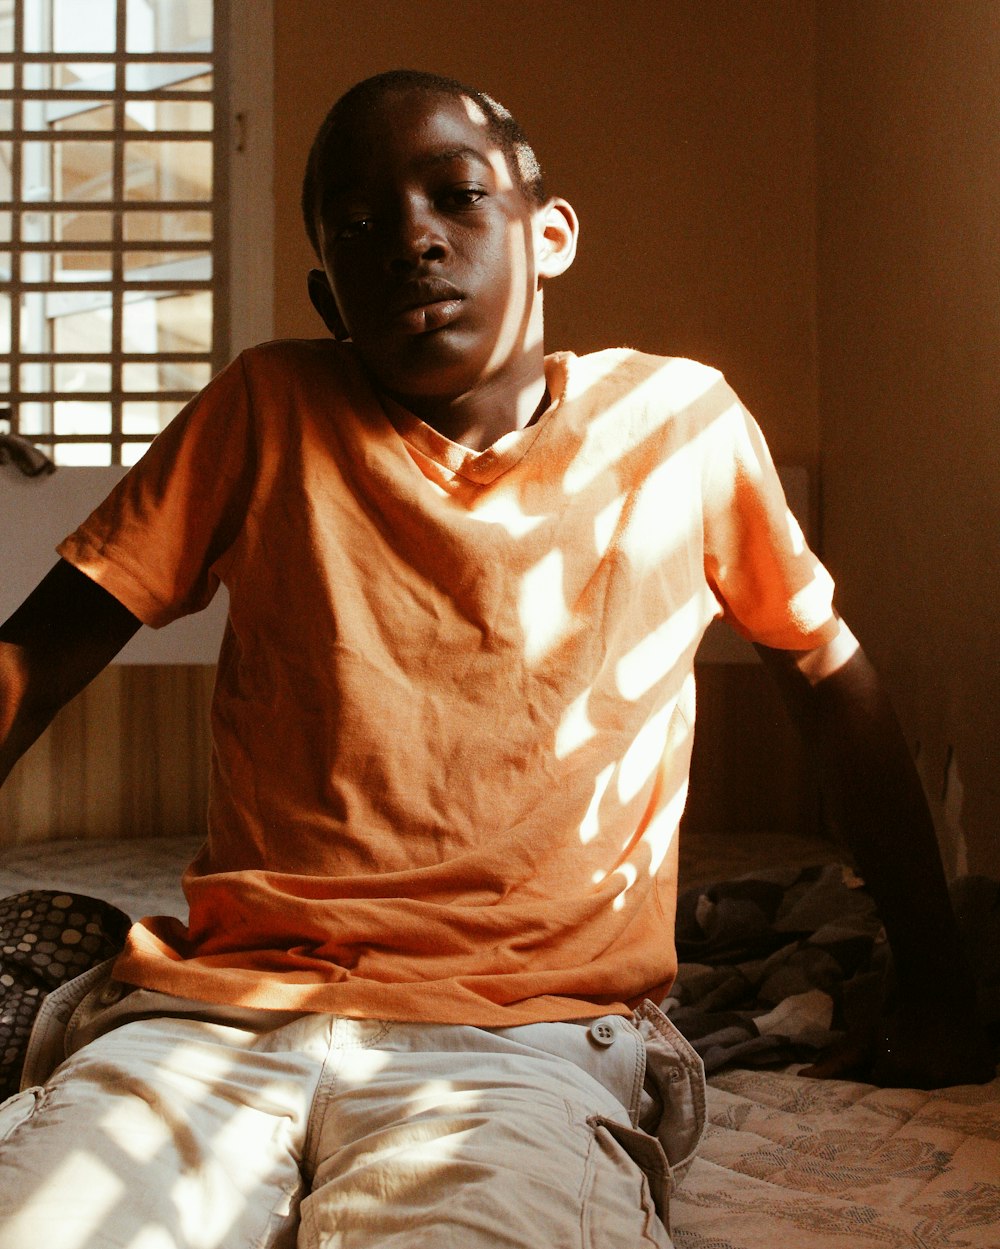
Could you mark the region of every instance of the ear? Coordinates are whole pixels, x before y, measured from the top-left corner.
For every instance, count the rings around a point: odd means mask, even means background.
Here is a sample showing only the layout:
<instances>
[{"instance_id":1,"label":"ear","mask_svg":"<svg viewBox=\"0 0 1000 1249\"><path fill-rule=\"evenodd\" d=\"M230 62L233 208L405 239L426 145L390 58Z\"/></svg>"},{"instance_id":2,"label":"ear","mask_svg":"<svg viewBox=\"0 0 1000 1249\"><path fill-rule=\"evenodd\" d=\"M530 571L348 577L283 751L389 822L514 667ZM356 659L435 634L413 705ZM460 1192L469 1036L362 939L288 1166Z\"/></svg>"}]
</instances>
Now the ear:
<instances>
[{"instance_id":1,"label":"ear","mask_svg":"<svg viewBox=\"0 0 1000 1249\"><path fill-rule=\"evenodd\" d=\"M325 272L320 269L311 269L308 274L308 289L311 302L326 326L338 341L344 341L349 338L349 334L342 320Z\"/></svg>"},{"instance_id":2,"label":"ear","mask_svg":"<svg viewBox=\"0 0 1000 1249\"><path fill-rule=\"evenodd\" d=\"M579 232L579 223L575 211L568 202L560 198L552 198L538 211L535 218L536 242L536 266L539 279L559 276L569 268L575 257Z\"/></svg>"}]
</instances>

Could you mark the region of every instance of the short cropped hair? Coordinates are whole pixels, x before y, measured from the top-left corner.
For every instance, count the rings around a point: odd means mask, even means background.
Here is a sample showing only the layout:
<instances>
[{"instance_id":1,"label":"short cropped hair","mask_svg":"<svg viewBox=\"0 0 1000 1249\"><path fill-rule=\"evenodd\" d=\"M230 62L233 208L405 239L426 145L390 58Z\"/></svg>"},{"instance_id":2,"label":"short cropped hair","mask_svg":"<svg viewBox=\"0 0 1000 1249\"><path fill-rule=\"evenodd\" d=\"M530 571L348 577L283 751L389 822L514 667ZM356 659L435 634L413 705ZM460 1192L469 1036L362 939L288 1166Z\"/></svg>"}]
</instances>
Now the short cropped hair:
<instances>
[{"instance_id":1,"label":"short cropped hair","mask_svg":"<svg viewBox=\"0 0 1000 1249\"><path fill-rule=\"evenodd\" d=\"M317 222L317 212L321 181L326 172L332 140L357 118L373 108L386 96L397 91L416 91L431 94L471 99L484 113L488 132L503 153L521 191L530 204L541 205L546 201L546 194L541 166L522 128L506 108L486 93L469 87L454 79L422 71L410 70L395 70L369 77L348 90L332 107L319 128L309 153L302 187L301 206L306 231L315 252L320 252Z\"/></svg>"}]
</instances>

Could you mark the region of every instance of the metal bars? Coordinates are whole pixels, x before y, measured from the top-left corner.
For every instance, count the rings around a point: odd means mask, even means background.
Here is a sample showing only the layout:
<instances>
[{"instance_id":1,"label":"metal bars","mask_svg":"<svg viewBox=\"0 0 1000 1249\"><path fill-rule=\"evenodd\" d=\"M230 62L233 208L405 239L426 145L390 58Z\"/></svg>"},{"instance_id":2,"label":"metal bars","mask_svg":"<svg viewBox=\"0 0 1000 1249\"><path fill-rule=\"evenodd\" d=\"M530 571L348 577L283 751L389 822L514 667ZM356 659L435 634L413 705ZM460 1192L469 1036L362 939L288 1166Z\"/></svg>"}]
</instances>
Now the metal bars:
<instances>
[{"instance_id":1,"label":"metal bars","mask_svg":"<svg viewBox=\"0 0 1000 1249\"><path fill-rule=\"evenodd\" d=\"M6 269L6 298L0 293L0 409L9 409L12 429L51 451L57 463L132 463L158 431L221 363L224 268L220 240L223 111L219 106L219 4L200 0L0 0L0 219L0 270Z\"/></svg>"}]
</instances>

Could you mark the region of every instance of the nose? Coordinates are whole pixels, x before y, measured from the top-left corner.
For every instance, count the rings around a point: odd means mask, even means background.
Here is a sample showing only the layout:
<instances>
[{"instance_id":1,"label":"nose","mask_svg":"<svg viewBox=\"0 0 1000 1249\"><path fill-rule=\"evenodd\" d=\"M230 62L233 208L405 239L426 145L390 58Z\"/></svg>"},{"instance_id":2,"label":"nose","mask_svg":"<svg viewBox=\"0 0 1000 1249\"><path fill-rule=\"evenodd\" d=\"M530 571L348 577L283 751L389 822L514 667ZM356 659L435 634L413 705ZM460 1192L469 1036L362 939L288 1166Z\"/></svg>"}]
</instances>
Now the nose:
<instances>
[{"instance_id":1,"label":"nose","mask_svg":"<svg viewBox=\"0 0 1000 1249\"><path fill-rule=\"evenodd\" d=\"M400 206L388 252L388 266L395 273L405 273L425 262L444 259L448 252L447 240L433 213L431 205L419 202L409 202Z\"/></svg>"}]
</instances>

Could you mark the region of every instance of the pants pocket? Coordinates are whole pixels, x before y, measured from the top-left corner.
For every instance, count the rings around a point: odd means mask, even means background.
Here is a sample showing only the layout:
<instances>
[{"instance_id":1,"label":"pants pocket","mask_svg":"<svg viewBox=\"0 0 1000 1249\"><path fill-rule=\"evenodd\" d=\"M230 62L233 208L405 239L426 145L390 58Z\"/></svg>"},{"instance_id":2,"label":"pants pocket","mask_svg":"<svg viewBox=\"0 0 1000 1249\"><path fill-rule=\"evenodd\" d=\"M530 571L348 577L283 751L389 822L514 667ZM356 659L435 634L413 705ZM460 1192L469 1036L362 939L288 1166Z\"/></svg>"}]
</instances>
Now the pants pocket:
<instances>
[{"instance_id":1,"label":"pants pocket","mask_svg":"<svg viewBox=\"0 0 1000 1249\"><path fill-rule=\"evenodd\" d=\"M40 1106L44 1097L44 1090L40 1087L32 1087L10 1097L0 1105L0 1144L5 1143L17 1129L29 1120Z\"/></svg>"},{"instance_id":2,"label":"pants pocket","mask_svg":"<svg viewBox=\"0 0 1000 1249\"><path fill-rule=\"evenodd\" d=\"M108 959L52 990L43 1000L37 1014L29 1037L21 1074L22 1089L45 1083L57 1067L67 1056L66 1041L73 1017L84 999L94 986L103 982L110 972L114 959Z\"/></svg>"},{"instance_id":3,"label":"pants pocket","mask_svg":"<svg viewBox=\"0 0 1000 1249\"><path fill-rule=\"evenodd\" d=\"M594 1115L587 1120L595 1133L591 1161L591 1173L584 1214L585 1246L589 1249L638 1249L653 1246L657 1249L671 1249L669 1229L670 1168L659 1141L642 1131L601 1115Z\"/></svg>"}]
</instances>

